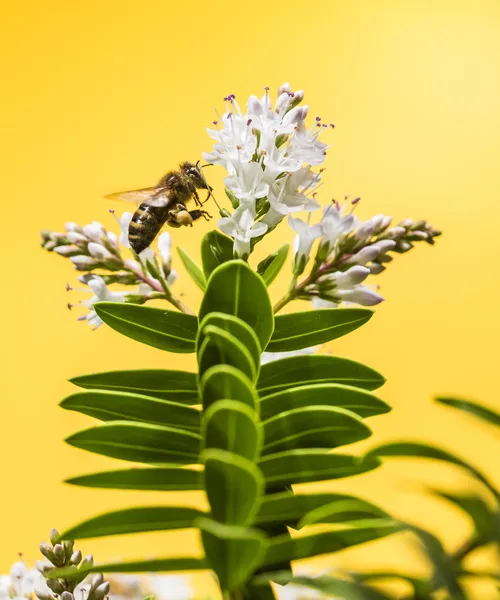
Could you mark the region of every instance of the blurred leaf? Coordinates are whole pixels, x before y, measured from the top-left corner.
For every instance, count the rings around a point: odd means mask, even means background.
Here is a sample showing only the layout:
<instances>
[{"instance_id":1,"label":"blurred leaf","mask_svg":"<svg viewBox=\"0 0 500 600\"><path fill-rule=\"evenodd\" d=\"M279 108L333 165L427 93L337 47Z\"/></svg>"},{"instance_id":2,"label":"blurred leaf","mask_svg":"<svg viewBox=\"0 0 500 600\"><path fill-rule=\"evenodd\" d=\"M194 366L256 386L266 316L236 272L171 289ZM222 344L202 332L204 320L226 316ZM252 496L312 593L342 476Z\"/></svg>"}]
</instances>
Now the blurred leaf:
<instances>
[{"instance_id":1,"label":"blurred leaf","mask_svg":"<svg viewBox=\"0 0 500 600\"><path fill-rule=\"evenodd\" d=\"M270 255L258 264L257 271L262 277L268 287L274 280L281 270L287 257L289 249L289 244L284 244L274 253Z\"/></svg>"},{"instance_id":2,"label":"blurred leaf","mask_svg":"<svg viewBox=\"0 0 500 600\"><path fill-rule=\"evenodd\" d=\"M328 508L328 513L322 518L313 522L341 522L347 520L344 517L349 506L349 520L383 517L388 517L386 513L371 503L349 495L330 493L308 494L294 494L288 491L274 494L269 494L264 497L255 521L258 526L269 523L284 523L296 529L300 528L298 524L300 520L309 519L319 514L314 515L315 511L324 507ZM339 518L335 517L334 507L341 507L340 512L336 513Z\"/></svg>"},{"instance_id":3,"label":"blurred leaf","mask_svg":"<svg viewBox=\"0 0 500 600\"><path fill-rule=\"evenodd\" d=\"M423 547L428 558L433 566L434 573L433 582L435 588L445 587L453 600L467 600L464 592L458 581L460 571L459 564L450 557L447 554L438 538L432 534L418 527L410 525L408 527L419 539Z\"/></svg>"},{"instance_id":4,"label":"blurred leaf","mask_svg":"<svg viewBox=\"0 0 500 600\"><path fill-rule=\"evenodd\" d=\"M379 539L396 532L401 531L404 527L399 523L388 519L375 526L359 527L339 530L292 538L283 535L270 540L267 552L262 564L266 567L277 565L286 561L298 560L334 552L360 544Z\"/></svg>"},{"instance_id":5,"label":"blurred leaf","mask_svg":"<svg viewBox=\"0 0 500 600\"><path fill-rule=\"evenodd\" d=\"M199 403L196 378L196 374L191 372L157 369L113 371L80 376L68 380L73 384L86 389L114 390L115 391L136 393L188 404L195 404Z\"/></svg>"},{"instance_id":6,"label":"blurred leaf","mask_svg":"<svg viewBox=\"0 0 500 600\"><path fill-rule=\"evenodd\" d=\"M263 422L264 434L264 444L263 453L267 454L301 448L326 448L330 449L355 442L371 436L371 431L356 414L342 408L327 406L317 406L311 405L282 412L275 416Z\"/></svg>"},{"instance_id":7,"label":"blurred leaf","mask_svg":"<svg viewBox=\"0 0 500 600\"><path fill-rule=\"evenodd\" d=\"M435 400L440 403L466 412L490 424L500 426L500 414L478 403L466 400L444 397L439 397Z\"/></svg>"},{"instance_id":8,"label":"blurred leaf","mask_svg":"<svg viewBox=\"0 0 500 600\"><path fill-rule=\"evenodd\" d=\"M101 319L112 328L126 336L143 343L164 350L179 353L191 353L195 351L195 343L198 325L196 317L193 315L156 308L131 304L111 302L97 302L93 307Z\"/></svg>"},{"instance_id":9,"label":"blurred leaf","mask_svg":"<svg viewBox=\"0 0 500 600\"><path fill-rule=\"evenodd\" d=\"M298 524L297 528L300 529L308 525L318 524L347 522L381 518L388 519L389 515L373 505L357 498L352 497L341 500L336 500L327 504L314 508L305 514Z\"/></svg>"},{"instance_id":10,"label":"blurred leaf","mask_svg":"<svg viewBox=\"0 0 500 600\"><path fill-rule=\"evenodd\" d=\"M203 238L201 244L201 254L204 274L207 279L214 270L220 265L233 259L233 240L215 229L207 233Z\"/></svg>"},{"instance_id":11,"label":"blurred leaf","mask_svg":"<svg viewBox=\"0 0 500 600\"><path fill-rule=\"evenodd\" d=\"M194 520L205 514L195 508L172 506L165 506L161 507L144 507L119 510L103 514L83 522L62 533L62 539L81 539L153 531L160 531L189 528L193 526Z\"/></svg>"},{"instance_id":12,"label":"blurred leaf","mask_svg":"<svg viewBox=\"0 0 500 600\"><path fill-rule=\"evenodd\" d=\"M134 462L166 464L193 464L198 462L198 456L200 448L200 437L194 433L179 429L148 424L123 421L113 421L81 431L69 437L65 441L71 445L92 452L106 456Z\"/></svg>"},{"instance_id":13,"label":"blurred leaf","mask_svg":"<svg viewBox=\"0 0 500 600\"><path fill-rule=\"evenodd\" d=\"M446 451L424 443L416 442L408 442L395 442L381 445L371 450L366 457L377 456L388 456L407 457L426 458L440 460L463 468L487 487L494 495L500 501L500 495L484 475L476 469L461 459Z\"/></svg>"},{"instance_id":14,"label":"blurred leaf","mask_svg":"<svg viewBox=\"0 0 500 600\"><path fill-rule=\"evenodd\" d=\"M357 362L342 358L325 355L314 354L288 357L262 365L257 387L260 396L265 396L289 389L294 386L331 383L343 384L365 389L373 390L383 385L386 381L378 372Z\"/></svg>"},{"instance_id":15,"label":"blurred leaf","mask_svg":"<svg viewBox=\"0 0 500 600\"><path fill-rule=\"evenodd\" d=\"M346 409L364 418L375 415L386 413L391 410L387 404L369 392L350 386L326 383L328 384L315 384L296 387L290 387L273 394L265 396L261 401L261 419L268 419L278 414L289 410L306 408L312 405L327 407L336 407Z\"/></svg>"},{"instance_id":16,"label":"blurred leaf","mask_svg":"<svg viewBox=\"0 0 500 600\"><path fill-rule=\"evenodd\" d=\"M266 546L265 536L260 531L243 527L224 525L206 518L198 519L198 525L200 529L207 560L217 576L223 591L233 591L241 587L250 577L258 567L264 554Z\"/></svg>"},{"instance_id":17,"label":"blurred leaf","mask_svg":"<svg viewBox=\"0 0 500 600\"><path fill-rule=\"evenodd\" d=\"M200 379L200 388L205 411L215 402L222 399L233 399L243 403L258 412L259 406L258 398L251 380L238 369L230 365L221 364L208 368Z\"/></svg>"},{"instance_id":18,"label":"blurred leaf","mask_svg":"<svg viewBox=\"0 0 500 600\"><path fill-rule=\"evenodd\" d=\"M202 269L190 256L185 250L180 247L177 248L180 257L188 273L199 288L204 292L206 288L206 281L205 276Z\"/></svg>"},{"instance_id":19,"label":"blurred leaf","mask_svg":"<svg viewBox=\"0 0 500 600\"><path fill-rule=\"evenodd\" d=\"M500 541L500 523L497 523L497 519L488 505L479 495L470 493L454 493L432 489L431 493L453 504L467 514L472 521L479 539L486 543L487 541L496 540Z\"/></svg>"},{"instance_id":20,"label":"blurred leaf","mask_svg":"<svg viewBox=\"0 0 500 600\"><path fill-rule=\"evenodd\" d=\"M205 443L205 448L216 448L234 453L251 461L257 460L262 446L262 432L257 415L254 410L247 405L236 400L220 400L213 404L204 414L203 436Z\"/></svg>"},{"instance_id":21,"label":"blurred leaf","mask_svg":"<svg viewBox=\"0 0 500 600\"><path fill-rule=\"evenodd\" d=\"M220 312L233 315L245 321L255 332L259 340L262 350L266 347L273 331L273 316L271 302L264 282L260 276L253 272L247 264L240 260L233 260L217 268L210 277L204 297L201 304L199 317L201 321L209 312Z\"/></svg>"},{"instance_id":22,"label":"blurred leaf","mask_svg":"<svg viewBox=\"0 0 500 600\"><path fill-rule=\"evenodd\" d=\"M161 558L138 561L114 563L108 563L90 566L84 566L79 568L80 573L140 573L163 572L176 572L206 570L209 566L205 559L188 557L184 558ZM68 572L68 568L62 568L46 572L46 576L51 579L65 576Z\"/></svg>"},{"instance_id":23,"label":"blurred leaf","mask_svg":"<svg viewBox=\"0 0 500 600\"><path fill-rule=\"evenodd\" d=\"M203 489L202 472L184 468L134 468L128 469L103 472L69 478L65 483L86 487L116 489L124 489L170 491L183 491Z\"/></svg>"},{"instance_id":24,"label":"blurred leaf","mask_svg":"<svg viewBox=\"0 0 500 600\"><path fill-rule=\"evenodd\" d=\"M239 455L222 450L210 449L203 452L203 458L205 465L205 486L213 517L218 521L230 525L248 525L258 509L260 497L263 491L264 481L261 472L253 462Z\"/></svg>"},{"instance_id":25,"label":"blurred leaf","mask_svg":"<svg viewBox=\"0 0 500 600\"><path fill-rule=\"evenodd\" d=\"M368 321L373 315L373 311L366 309L346 308L344 309L324 309L293 313L275 316L275 327L271 340L266 348L266 352L277 352L297 350L322 344L342 336L356 329Z\"/></svg>"},{"instance_id":26,"label":"blurred leaf","mask_svg":"<svg viewBox=\"0 0 500 600\"><path fill-rule=\"evenodd\" d=\"M62 408L79 412L104 421L121 420L128 420L163 425L168 425L197 432L200 432L200 411L183 404L142 395L113 391L104 391L97 390L93 391L75 393L64 399L60 404Z\"/></svg>"},{"instance_id":27,"label":"blurred leaf","mask_svg":"<svg viewBox=\"0 0 500 600\"><path fill-rule=\"evenodd\" d=\"M310 449L301 449L282 452L262 458L259 465L266 479L267 488L274 488L279 486L336 479L350 476L370 471L381 465L380 461L375 458L366 458L342 454L332 454L326 453L322 450Z\"/></svg>"},{"instance_id":28,"label":"blurred leaf","mask_svg":"<svg viewBox=\"0 0 500 600\"><path fill-rule=\"evenodd\" d=\"M212 325L207 325L204 329L204 338L198 351L199 371L201 375L211 367L221 364L228 364L238 369L253 381L256 377L257 372L254 362L250 353L242 342L237 338L219 327Z\"/></svg>"},{"instance_id":29,"label":"blurred leaf","mask_svg":"<svg viewBox=\"0 0 500 600\"><path fill-rule=\"evenodd\" d=\"M197 342L197 348L199 349L205 337L205 328L210 325L215 326L225 331L233 336L243 344L250 354L254 363L256 373L258 374L260 367L261 350L259 341L253 329L246 323L237 317L222 313L210 312L203 320L200 324Z\"/></svg>"}]
</instances>

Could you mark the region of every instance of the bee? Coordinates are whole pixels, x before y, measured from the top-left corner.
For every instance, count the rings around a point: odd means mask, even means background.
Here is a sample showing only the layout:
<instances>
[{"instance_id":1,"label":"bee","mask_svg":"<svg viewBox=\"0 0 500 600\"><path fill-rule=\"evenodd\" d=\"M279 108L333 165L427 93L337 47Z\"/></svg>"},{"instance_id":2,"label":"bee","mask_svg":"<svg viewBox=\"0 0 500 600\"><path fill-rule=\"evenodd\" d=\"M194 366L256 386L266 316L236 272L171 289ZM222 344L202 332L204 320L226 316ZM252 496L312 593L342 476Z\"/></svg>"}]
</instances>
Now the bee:
<instances>
[{"instance_id":1,"label":"bee","mask_svg":"<svg viewBox=\"0 0 500 600\"><path fill-rule=\"evenodd\" d=\"M128 239L133 251L138 254L150 246L162 228L166 224L172 227L192 226L193 222L202 217L206 220L212 218L208 212L200 208L191 211L186 208L186 203L193 197L197 207L203 206L198 194L197 189L204 189L209 190L205 203L212 194L212 189L208 184L198 163L184 162L179 165L179 170L173 170L165 174L154 187L114 193L105 197L114 200L118 199L140 203L133 216L129 225Z\"/></svg>"}]
</instances>

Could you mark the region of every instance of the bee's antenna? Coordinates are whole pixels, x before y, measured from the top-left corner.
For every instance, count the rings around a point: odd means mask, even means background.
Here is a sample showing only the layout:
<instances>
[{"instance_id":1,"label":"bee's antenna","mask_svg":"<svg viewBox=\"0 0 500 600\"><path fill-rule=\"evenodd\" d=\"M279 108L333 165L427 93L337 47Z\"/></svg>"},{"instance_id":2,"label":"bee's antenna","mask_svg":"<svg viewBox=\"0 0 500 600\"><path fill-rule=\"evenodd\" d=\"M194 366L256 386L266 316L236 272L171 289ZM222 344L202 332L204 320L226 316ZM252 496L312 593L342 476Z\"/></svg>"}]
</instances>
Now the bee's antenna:
<instances>
[{"instance_id":1,"label":"bee's antenna","mask_svg":"<svg viewBox=\"0 0 500 600\"><path fill-rule=\"evenodd\" d=\"M214 164L212 163L208 163L204 165L201 165L201 168L209 167L210 166L214 166Z\"/></svg>"},{"instance_id":2,"label":"bee's antenna","mask_svg":"<svg viewBox=\"0 0 500 600\"><path fill-rule=\"evenodd\" d=\"M208 194L206 199L204 203L206 203L210 197L212 197L220 213L222 214L222 210L215 197L213 193L213 189L208 183L202 171L200 171L200 174L203 180L206 185L208 190ZM202 165L202 167L205 166L213 166L210 164L206 164L208 165ZM198 165L200 161L199 160L196 164Z\"/></svg>"}]
</instances>

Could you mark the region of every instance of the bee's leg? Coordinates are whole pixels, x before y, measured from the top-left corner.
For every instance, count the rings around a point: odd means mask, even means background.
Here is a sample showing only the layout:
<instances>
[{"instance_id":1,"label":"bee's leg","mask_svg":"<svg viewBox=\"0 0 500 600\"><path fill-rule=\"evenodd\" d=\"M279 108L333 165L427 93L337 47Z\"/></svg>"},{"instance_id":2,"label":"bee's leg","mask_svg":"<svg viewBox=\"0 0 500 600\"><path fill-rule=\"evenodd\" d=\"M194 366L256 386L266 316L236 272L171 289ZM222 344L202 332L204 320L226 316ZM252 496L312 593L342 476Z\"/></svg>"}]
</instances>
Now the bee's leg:
<instances>
[{"instance_id":1,"label":"bee's leg","mask_svg":"<svg viewBox=\"0 0 500 600\"><path fill-rule=\"evenodd\" d=\"M207 211L203 210L192 210L194 211L189 211L189 213L194 221L202 217L207 221L211 219L212 217Z\"/></svg>"},{"instance_id":2,"label":"bee's leg","mask_svg":"<svg viewBox=\"0 0 500 600\"><path fill-rule=\"evenodd\" d=\"M193 193L194 198L196 206L202 206L202 202L201 202L198 194L196 190L196 188Z\"/></svg>"},{"instance_id":3,"label":"bee's leg","mask_svg":"<svg viewBox=\"0 0 500 600\"><path fill-rule=\"evenodd\" d=\"M177 228L181 227L181 225L177 220L177 213L173 211L169 211L167 221L167 225L168 225L172 227Z\"/></svg>"}]
</instances>

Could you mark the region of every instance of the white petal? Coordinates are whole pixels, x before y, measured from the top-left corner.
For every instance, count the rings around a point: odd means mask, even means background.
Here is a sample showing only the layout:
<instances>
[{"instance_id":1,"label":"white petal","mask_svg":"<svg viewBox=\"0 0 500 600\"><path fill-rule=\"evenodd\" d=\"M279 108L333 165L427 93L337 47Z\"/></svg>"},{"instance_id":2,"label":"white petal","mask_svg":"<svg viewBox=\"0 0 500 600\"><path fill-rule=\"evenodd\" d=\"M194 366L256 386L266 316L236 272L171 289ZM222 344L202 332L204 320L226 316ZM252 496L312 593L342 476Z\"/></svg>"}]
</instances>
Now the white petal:
<instances>
[{"instance_id":1,"label":"white petal","mask_svg":"<svg viewBox=\"0 0 500 600\"><path fill-rule=\"evenodd\" d=\"M171 254L172 238L168 232L164 232L159 236L158 243L158 249L162 260L164 264L169 265L171 260Z\"/></svg>"},{"instance_id":2,"label":"white petal","mask_svg":"<svg viewBox=\"0 0 500 600\"><path fill-rule=\"evenodd\" d=\"M338 290L337 292L339 297L344 301L352 302L358 304L365 306L373 306L378 304L383 301L383 297L382 297L374 291L365 286L358 286L351 290Z\"/></svg>"}]
</instances>

